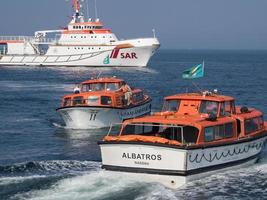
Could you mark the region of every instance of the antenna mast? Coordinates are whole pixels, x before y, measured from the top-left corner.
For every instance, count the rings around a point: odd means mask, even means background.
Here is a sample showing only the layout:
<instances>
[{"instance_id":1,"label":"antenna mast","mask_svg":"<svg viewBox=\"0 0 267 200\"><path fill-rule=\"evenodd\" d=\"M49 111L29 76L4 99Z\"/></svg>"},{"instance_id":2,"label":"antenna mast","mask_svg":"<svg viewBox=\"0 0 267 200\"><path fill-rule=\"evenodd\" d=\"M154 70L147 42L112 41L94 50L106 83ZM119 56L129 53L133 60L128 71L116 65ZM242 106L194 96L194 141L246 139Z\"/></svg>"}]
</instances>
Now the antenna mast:
<instances>
[{"instance_id":1,"label":"antenna mast","mask_svg":"<svg viewBox=\"0 0 267 200\"><path fill-rule=\"evenodd\" d=\"M80 8L79 4L79 0L74 0L74 7L76 15L77 16L79 16L79 6Z\"/></svg>"}]
</instances>

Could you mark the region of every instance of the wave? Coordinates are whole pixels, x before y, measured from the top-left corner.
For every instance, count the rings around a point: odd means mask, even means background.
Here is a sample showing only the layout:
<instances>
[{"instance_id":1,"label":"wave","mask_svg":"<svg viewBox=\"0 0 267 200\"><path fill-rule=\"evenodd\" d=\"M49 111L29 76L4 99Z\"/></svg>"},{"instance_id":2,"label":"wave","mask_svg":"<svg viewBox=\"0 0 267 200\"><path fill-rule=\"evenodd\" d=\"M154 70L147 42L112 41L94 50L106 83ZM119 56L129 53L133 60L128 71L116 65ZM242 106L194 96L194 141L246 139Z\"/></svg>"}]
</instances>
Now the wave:
<instances>
[{"instance_id":1,"label":"wave","mask_svg":"<svg viewBox=\"0 0 267 200\"><path fill-rule=\"evenodd\" d=\"M58 173L76 173L80 171L84 171L89 170L100 168L100 163L97 162L87 161L65 160L54 160L50 161L35 161L10 165L4 166L0 166L0 175L6 175L6 174L10 175L14 174L14 175L22 173L23 174L33 174L39 173L37 174Z\"/></svg>"},{"instance_id":2,"label":"wave","mask_svg":"<svg viewBox=\"0 0 267 200\"><path fill-rule=\"evenodd\" d=\"M73 199L90 199L99 200L132 199L138 197L140 193L146 193L149 187L145 184L138 181L134 181L130 179L122 174L118 173L110 173L103 170L98 170L100 171L90 173L80 176L73 177L64 179L59 181L53 185L49 189L43 190L38 190L32 191L22 194L17 195L13 198L22 199L30 199L35 200L39 199L46 200L55 199L59 200L64 199L64 200Z\"/></svg>"},{"instance_id":3,"label":"wave","mask_svg":"<svg viewBox=\"0 0 267 200\"><path fill-rule=\"evenodd\" d=\"M143 178L136 179L123 173L105 171L97 167L92 171L87 172L70 177L65 177L61 179L54 180L48 187L39 189L33 188L29 191L21 192L11 198L18 199L23 199L42 200L55 199L59 200L78 199L111 200L115 199L144 200L155 200L160 199L164 200L189 199L198 199L201 197L204 199L219 199L223 198L228 199L239 199L245 195L250 196L257 196L259 199L265 197L267 190L267 185L266 181L267 175L267 171L260 171L259 168L266 168L266 164L256 164L249 167L230 170L212 175L189 183L175 190L167 188L158 183L148 182L144 182ZM93 166L99 166L99 163L94 163Z\"/></svg>"},{"instance_id":4,"label":"wave","mask_svg":"<svg viewBox=\"0 0 267 200\"><path fill-rule=\"evenodd\" d=\"M0 186L15 184L21 183L25 181L25 180L29 180L36 179L44 178L47 176L43 175L33 175L31 176L25 176L9 177L4 177L0 178Z\"/></svg>"}]
</instances>

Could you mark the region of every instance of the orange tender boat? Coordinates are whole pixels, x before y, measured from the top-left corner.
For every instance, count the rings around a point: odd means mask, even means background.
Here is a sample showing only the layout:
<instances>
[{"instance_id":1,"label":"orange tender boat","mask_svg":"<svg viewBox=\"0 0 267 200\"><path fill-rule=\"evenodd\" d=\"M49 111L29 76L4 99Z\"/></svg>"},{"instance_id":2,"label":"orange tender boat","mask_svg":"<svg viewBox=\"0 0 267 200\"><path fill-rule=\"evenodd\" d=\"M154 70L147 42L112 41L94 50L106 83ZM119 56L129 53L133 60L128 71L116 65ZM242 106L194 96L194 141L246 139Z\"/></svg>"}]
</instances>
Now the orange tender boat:
<instances>
[{"instance_id":1,"label":"orange tender boat","mask_svg":"<svg viewBox=\"0 0 267 200\"><path fill-rule=\"evenodd\" d=\"M113 77L104 77L102 78L97 78L85 81L81 83L79 88L75 88L74 93L66 95L62 98L61 107L57 109L65 122L67 128L78 129L86 129L107 127L114 123L120 123L125 120L128 119L146 115L151 112L151 98L140 89L136 88L131 88L126 84L124 80ZM128 86L128 90L124 88Z\"/></svg>"},{"instance_id":2,"label":"orange tender boat","mask_svg":"<svg viewBox=\"0 0 267 200\"><path fill-rule=\"evenodd\" d=\"M170 187L178 187L180 184L196 178L215 170L221 170L230 167L252 164L256 162L264 145L267 135L267 124L263 119L263 114L261 111L251 108L235 106L235 101L232 97L220 95L209 92L195 93L179 94L172 96L166 97L162 111L149 116L125 121L122 125L120 133L114 135L110 133L99 144L101 149L102 161L102 167L107 170L128 172L135 173L142 173L142 176L148 175L163 183Z\"/></svg>"}]
</instances>

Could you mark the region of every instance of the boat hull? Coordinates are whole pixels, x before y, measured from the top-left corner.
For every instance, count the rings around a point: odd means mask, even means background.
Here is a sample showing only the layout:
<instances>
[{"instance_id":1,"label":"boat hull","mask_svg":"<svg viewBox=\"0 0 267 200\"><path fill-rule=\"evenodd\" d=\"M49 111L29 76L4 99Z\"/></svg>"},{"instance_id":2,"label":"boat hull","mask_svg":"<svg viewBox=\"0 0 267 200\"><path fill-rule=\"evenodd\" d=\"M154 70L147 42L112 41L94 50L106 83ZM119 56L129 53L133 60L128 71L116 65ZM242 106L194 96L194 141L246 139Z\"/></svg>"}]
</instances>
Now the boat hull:
<instances>
[{"instance_id":1,"label":"boat hull","mask_svg":"<svg viewBox=\"0 0 267 200\"><path fill-rule=\"evenodd\" d=\"M53 46L49 48L54 50L49 50L47 54L42 55L38 54L32 54L0 55L0 65L15 66L73 66L102 67L110 67L114 66L119 67L142 67L147 66L148 62L160 45L156 38L149 38L147 39L140 39L140 43L143 45L138 45L137 42L139 40L130 40L130 42L134 44L129 47L125 47L117 48L121 44L115 45L100 45L96 46L84 45L76 45L76 47L65 45Z\"/></svg>"},{"instance_id":2,"label":"boat hull","mask_svg":"<svg viewBox=\"0 0 267 200\"><path fill-rule=\"evenodd\" d=\"M164 177L164 183L167 183L171 186L179 185L176 180L184 180L183 182L196 179L208 173L211 173L215 171L229 169L227 168L255 163L259 156L267 136L251 140L249 139L226 145L210 147L192 148L185 148L172 146L168 146L163 144L158 144L130 142L99 142L102 158L102 168L113 171L121 171L121 172L149 174L153 176L160 175Z\"/></svg>"},{"instance_id":3,"label":"boat hull","mask_svg":"<svg viewBox=\"0 0 267 200\"><path fill-rule=\"evenodd\" d=\"M66 125L66 128L77 129L90 129L108 127L112 124L120 123L127 119L134 118L146 115L151 112L151 99L145 103L140 105L123 109L105 107L81 106L61 108L57 109L57 112L59 112L63 119Z\"/></svg>"}]
</instances>

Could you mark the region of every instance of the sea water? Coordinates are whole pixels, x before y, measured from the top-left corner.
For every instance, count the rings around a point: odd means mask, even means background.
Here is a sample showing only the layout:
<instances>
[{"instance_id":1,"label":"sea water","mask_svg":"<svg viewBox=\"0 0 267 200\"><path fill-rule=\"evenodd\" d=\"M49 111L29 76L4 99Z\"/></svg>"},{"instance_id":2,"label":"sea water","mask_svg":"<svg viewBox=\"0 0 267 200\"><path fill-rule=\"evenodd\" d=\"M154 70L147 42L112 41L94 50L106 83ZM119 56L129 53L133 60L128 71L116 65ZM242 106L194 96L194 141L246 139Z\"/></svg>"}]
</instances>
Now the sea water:
<instances>
[{"instance_id":1,"label":"sea water","mask_svg":"<svg viewBox=\"0 0 267 200\"><path fill-rule=\"evenodd\" d=\"M189 183L175 190L169 189L158 183L143 182L120 174L107 173L101 169L101 159L100 152L97 142L107 133L108 129L90 130L69 130L64 128L64 124L55 110L60 106L60 100L63 95L71 92L76 83L98 76L117 76L126 80L132 86L142 88L153 97L153 112L160 110L164 96L189 91L217 89L219 93L236 97L236 104L260 109L267 114L267 51L215 51L201 50L197 51L189 50L160 50L152 59L147 68L97 68L75 67L0 67L0 199L87 199L115 199L155 200L163 199L267 199L267 148L265 148L258 163L252 166L215 174L209 177ZM182 71L205 61L205 73L204 78L192 81L182 79Z\"/></svg>"}]
</instances>

